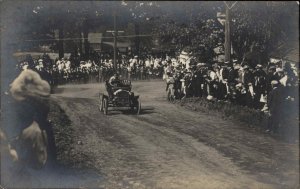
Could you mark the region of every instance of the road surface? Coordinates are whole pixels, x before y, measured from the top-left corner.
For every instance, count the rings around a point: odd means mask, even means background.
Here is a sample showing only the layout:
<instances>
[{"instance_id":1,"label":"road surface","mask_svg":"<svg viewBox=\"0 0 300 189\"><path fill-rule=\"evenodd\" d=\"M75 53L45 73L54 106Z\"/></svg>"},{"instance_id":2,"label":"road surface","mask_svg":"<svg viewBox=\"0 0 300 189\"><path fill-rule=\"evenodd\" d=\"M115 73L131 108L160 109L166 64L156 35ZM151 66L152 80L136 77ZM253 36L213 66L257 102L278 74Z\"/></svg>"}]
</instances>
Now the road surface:
<instances>
[{"instance_id":1,"label":"road surface","mask_svg":"<svg viewBox=\"0 0 300 189\"><path fill-rule=\"evenodd\" d=\"M161 81L153 81L149 82L133 82L133 91L141 96L142 108L141 115L132 115L125 111L109 111L109 115L104 115L97 110L98 91L104 91L104 86L97 84L88 84L59 86L52 97L57 101L68 116L72 123L74 130L73 136L75 153L84 154L85 159L82 164L97 171L103 175L104 180L98 187L111 188L152 188L173 189L226 188L230 189L237 188L297 188L299 184L299 150L298 145L284 143L276 140L269 136L244 126L223 119L217 115L207 114L188 110L178 105L167 102L165 91L165 83Z\"/></svg>"}]
</instances>

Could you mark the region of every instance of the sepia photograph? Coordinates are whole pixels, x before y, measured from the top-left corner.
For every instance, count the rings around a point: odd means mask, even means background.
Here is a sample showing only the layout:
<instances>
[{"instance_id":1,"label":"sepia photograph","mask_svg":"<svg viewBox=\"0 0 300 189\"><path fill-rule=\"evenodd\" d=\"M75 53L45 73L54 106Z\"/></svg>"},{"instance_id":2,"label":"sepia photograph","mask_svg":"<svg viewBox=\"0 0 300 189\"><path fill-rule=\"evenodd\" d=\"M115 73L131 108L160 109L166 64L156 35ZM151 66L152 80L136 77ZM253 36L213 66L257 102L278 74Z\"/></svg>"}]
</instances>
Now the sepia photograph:
<instances>
[{"instance_id":1,"label":"sepia photograph","mask_svg":"<svg viewBox=\"0 0 300 189\"><path fill-rule=\"evenodd\" d=\"M299 189L299 1L123 1L34 0L0 0L0 69L1 73L0 144L0 189L47 189L258 189Z\"/></svg>"}]
</instances>

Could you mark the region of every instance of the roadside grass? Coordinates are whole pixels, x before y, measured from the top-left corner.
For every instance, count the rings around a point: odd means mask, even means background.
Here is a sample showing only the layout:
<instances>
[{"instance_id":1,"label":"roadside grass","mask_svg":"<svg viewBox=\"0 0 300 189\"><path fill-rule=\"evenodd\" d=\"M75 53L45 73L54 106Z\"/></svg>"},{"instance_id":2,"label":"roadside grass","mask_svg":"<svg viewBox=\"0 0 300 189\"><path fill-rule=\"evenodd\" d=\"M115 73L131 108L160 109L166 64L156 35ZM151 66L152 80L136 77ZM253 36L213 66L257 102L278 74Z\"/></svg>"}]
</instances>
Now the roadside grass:
<instances>
[{"instance_id":1,"label":"roadside grass","mask_svg":"<svg viewBox=\"0 0 300 189\"><path fill-rule=\"evenodd\" d=\"M223 119L227 120L231 120L237 122L241 125L250 127L260 131L260 132L264 132L267 128L269 117L267 114L259 110L252 109L247 107L234 104L230 102L222 101L209 101L204 98L197 98L187 98L180 100L175 101L176 104L193 111L204 112L202 113L213 114L219 116ZM288 120L286 119L284 120L285 125L279 130L279 135L272 134L273 137L284 140L290 142L297 142L299 137L299 119Z\"/></svg>"},{"instance_id":2,"label":"roadside grass","mask_svg":"<svg viewBox=\"0 0 300 189\"><path fill-rule=\"evenodd\" d=\"M82 146L76 142L74 125L70 119L57 100L51 97L50 106L50 110L48 116L48 121L49 121L53 131L55 145L56 161L60 164L72 167L73 168L88 168L85 162L89 160L89 157L87 155L78 150L78 146Z\"/></svg>"},{"instance_id":3,"label":"roadside grass","mask_svg":"<svg viewBox=\"0 0 300 189\"><path fill-rule=\"evenodd\" d=\"M72 127L71 122L68 117L58 103L53 99L51 99L50 104L50 111L48 115L48 119L51 124L52 129L53 131L56 149L56 160L64 164L69 163L69 158L67 157L71 154L73 141L72 136L73 132L73 128Z\"/></svg>"}]
</instances>

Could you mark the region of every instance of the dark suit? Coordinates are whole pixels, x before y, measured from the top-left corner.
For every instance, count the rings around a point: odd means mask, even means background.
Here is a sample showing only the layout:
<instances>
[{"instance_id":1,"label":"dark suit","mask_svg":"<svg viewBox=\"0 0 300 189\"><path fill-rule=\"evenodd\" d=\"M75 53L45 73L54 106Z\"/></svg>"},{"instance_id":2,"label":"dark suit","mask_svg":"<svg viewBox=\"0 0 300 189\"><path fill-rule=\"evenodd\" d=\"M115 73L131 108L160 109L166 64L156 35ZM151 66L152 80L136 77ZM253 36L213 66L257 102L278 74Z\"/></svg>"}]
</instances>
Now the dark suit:
<instances>
[{"instance_id":1,"label":"dark suit","mask_svg":"<svg viewBox=\"0 0 300 189\"><path fill-rule=\"evenodd\" d=\"M271 83L271 81L276 80L277 80L277 79L273 72L268 72L266 76L266 86L267 94L272 90Z\"/></svg>"},{"instance_id":2,"label":"dark suit","mask_svg":"<svg viewBox=\"0 0 300 189\"><path fill-rule=\"evenodd\" d=\"M283 99L282 92L282 87L276 87L272 89L268 95L267 100L267 104L271 115L269 121L268 125L268 129L273 130L271 131L277 132L281 121L281 115Z\"/></svg>"},{"instance_id":3,"label":"dark suit","mask_svg":"<svg viewBox=\"0 0 300 189\"><path fill-rule=\"evenodd\" d=\"M246 87L247 89L248 84L251 83L253 84L254 82L254 78L253 74L249 71L246 71L243 76L242 79L243 83Z\"/></svg>"},{"instance_id":4,"label":"dark suit","mask_svg":"<svg viewBox=\"0 0 300 189\"><path fill-rule=\"evenodd\" d=\"M254 107L258 109L261 109L262 107L262 103L260 102L260 98L262 94L265 95L266 93L266 73L262 70L258 70L254 72L255 81L254 82L254 90L255 94L254 101Z\"/></svg>"},{"instance_id":5,"label":"dark suit","mask_svg":"<svg viewBox=\"0 0 300 189\"><path fill-rule=\"evenodd\" d=\"M238 72L235 70L231 68L229 68L228 71L228 83L235 83L235 79L238 78Z\"/></svg>"}]
</instances>

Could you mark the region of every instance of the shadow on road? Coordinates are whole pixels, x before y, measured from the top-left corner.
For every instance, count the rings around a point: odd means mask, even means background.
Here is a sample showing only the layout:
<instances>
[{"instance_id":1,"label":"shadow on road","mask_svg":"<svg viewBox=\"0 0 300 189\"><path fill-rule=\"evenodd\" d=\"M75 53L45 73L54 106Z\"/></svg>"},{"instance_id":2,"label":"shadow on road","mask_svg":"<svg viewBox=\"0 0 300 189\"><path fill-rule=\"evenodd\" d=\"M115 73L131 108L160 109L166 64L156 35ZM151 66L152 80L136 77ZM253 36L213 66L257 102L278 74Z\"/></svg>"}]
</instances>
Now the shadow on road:
<instances>
[{"instance_id":1,"label":"shadow on road","mask_svg":"<svg viewBox=\"0 0 300 189\"><path fill-rule=\"evenodd\" d=\"M111 115L121 115L119 114L128 115L137 115L129 109L112 108L110 108L108 112L108 116ZM148 106L148 107L143 108L142 106L142 110L141 108L139 115L143 115L156 113L154 112L155 108L153 107Z\"/></svg>"},{"instance_id":2,"label":"shadow on road","mask_svg":"<svg viewBox=\"0 0 300 189\"><path fill-rule=\"evenodd\" d=\"M140 115L143 115L156 113L155 110L155 108L153 107L147 106L149 107L142 108L140 112Z\"/></svg>"},{"instance_id":3,"label":"shadow on road","mask_svg":"<svg viewBox=\"0 0 300 189\"><path fill-rule=\"evenodd\" d=\"M55 88L54 90L53 88L52 94L60 94L67 93L78 92L90 89L88 88Z\"/></svg>"},{"instance_id":4,"label":"shadow on road","mask_svg":"<svg viewBox=\"0 0 300 189\"><path fill-rule=\"evenodd\" d=\"M19 187L24 188L99 188L99 187L103 181L103 177L102 177L94 171L81 169L69 168L63 165L57 164L59 163L52 161L54 162L48 162L42 169L38 170L27 168L10 169L6 172L5 179L2 178L2 183L4 187L11 188L15 188Z\"/></svg>"}]
</instances>

